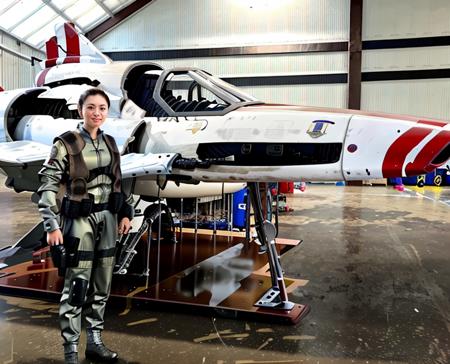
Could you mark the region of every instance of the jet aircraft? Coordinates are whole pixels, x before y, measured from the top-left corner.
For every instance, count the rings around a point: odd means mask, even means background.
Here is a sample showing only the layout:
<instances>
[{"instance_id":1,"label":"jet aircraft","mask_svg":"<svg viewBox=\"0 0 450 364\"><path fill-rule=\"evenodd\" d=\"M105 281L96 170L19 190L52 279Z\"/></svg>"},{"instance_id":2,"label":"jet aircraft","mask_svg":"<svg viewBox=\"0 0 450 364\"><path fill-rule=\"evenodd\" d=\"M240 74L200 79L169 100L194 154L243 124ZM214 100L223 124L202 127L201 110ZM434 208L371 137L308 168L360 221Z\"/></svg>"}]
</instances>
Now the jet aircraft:
<instances>
[{"instance_id":1,"label":"jet aircraft","mask_svg":"<svg viewBox=\"0 0 450 364\"><path fill-rule=\"evenodd\" d=\"M54 136L74 128L80 121L76 106L79 95L88 87L100 87L108 93L112 103L109 116L103 129L115 137L122 154L122 171L125 182L132 193L144 197L189 197L220 194L225 182L225 192L233 192L248 184L255 216L258 239L266 247L272 280L272 288L259 303L263 306L290 310L294 305L288 301L279 258L274 244L276 233L273 225L264 219L257 182L265 181L348 181L425 174L444 164L450 158L450 126L448 122L424 118L349 110L272 104L266 104L203 70L191 67L166 69L151 61L112 62L70 24L65 24L57 27L55 36L46 43L47 59L41 63L43 70L36 76L36 87L0 92L0 113L4 120L0 127L0 168L7 177L6 185L18 191L36 191L39 185L37 173L49 152ZM154 210L146 215L145 226L153 222L158 214ZM129 244L133 248L140 235L135 237Z\"/></svg>"}]
</instances>

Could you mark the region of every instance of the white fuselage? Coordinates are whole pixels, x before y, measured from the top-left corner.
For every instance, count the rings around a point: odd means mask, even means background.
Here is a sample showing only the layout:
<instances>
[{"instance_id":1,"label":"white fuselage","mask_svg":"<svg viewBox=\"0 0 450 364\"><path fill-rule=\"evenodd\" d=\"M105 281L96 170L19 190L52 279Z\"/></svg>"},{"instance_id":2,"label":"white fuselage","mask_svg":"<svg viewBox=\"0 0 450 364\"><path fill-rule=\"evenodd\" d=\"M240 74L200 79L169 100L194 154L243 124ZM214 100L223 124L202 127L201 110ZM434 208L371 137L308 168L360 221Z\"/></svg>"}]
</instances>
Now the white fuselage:
<instances>
[{"instance_id":1,"label":"white fuselage","mask_svg":"<svg viewBox=\"0 0 450 364\"><path fill-rule=\"evenodd\" d=\"M272 106L267 108L263 106L237 109L223 116L146 118L144 136L140 137L141 143L138 148L140 153L177 153L186 158L198 158L197 150L200 144L249 143L319 144L336 143L342 144L342 150L337 160L333 163L328 163L264 165L265 155L260 155L258 163L242 165L227 165L213 164L207 169L198 168L193 170L173 171L173 173L190 176L195 180L213 182L306 180L310 181L362 180L367 179L408 175L406 166L414 162L426 145L445 134L447 141L450 137L450 124L438 126L419 123L415 120L392 118L342 112L338 113ZM22 118L15 131L14 140L31 140L50 145L55 135L75 128L80 120L72 119L55 119L46 115L33 115ZM137 126L143 121L109 118L104 125L104 130L115 137L120 147L135 133ZM390 163L387 159L388 152L396 141L406 138L406 145L400 145L404 156L401 160ZM313 121L324 120L329 122L321 135L311 136ZM411 146L406 137L414 130L426 133L424 137Z\"/></svg>"},{"instance_id":2,"label":"white fuselage","mask_svg":"<svg viewBox=\"0 0 450 364\"><path fill-rule=\"evenodd\" d=\"M200 169L182 172L203 181L257 181L308 180L328 181L345 180L360 180L386 177L393 173L402 176L406 175L405 168L408 163L414 160L424 146L439 134L450 133L450 124L438 126L417 123L418 119L410 118L360 114L346 110L338 112L308 108L277 106L253 106L239 109L223 116L204 117L168 118L161 119L147 118L147 123L145 144L141 145L141 150L146 153L156 153L173 152L181 153L184 157L197 157L197 149L200 143L299 143L342 143L342 152L337 162L325 164L289 165L266 165L213 165L207 171ZM421 142L411 147L402 163L394 172L386 159L386 154L393 143L411 129L427 130L431 131ZM325 120L329 122L323 134L315 137L311 136L312 123L317 120ZM261 154L261 161L266 158Z\"/></svg>"}]
</instances>

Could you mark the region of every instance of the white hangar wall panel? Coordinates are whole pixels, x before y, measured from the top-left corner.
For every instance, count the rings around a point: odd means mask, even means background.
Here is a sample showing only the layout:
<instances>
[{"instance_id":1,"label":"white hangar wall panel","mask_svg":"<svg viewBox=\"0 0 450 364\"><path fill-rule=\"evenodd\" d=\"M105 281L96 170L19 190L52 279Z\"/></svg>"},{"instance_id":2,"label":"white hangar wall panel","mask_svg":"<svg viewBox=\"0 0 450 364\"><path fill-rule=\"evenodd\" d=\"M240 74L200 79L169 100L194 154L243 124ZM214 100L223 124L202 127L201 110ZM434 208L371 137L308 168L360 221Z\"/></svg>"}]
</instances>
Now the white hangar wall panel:
<instances>
[{"instance_id":1,"label":"white hangar wall panel","mask_svg":"<svg viewBox=\"0 0 450 364\"><path fill-rule=\"evenodd\" d=\"M156 60L154 61L165 67L170 67L189 66L201 68L219 77L279 75L319 74L342 73L347 72L348 58L346 52L335 52L331 53L287 54L255 55L229 56L190 58Z\"/></svg>"},{"instance_id":2,"label":"white hangar wall panel","mask_svg":"<svg viewBox=\"0 0 450 364\"><path fill-rule=\"evenodd\" d=\"M363 0L363 40L409 38L434 36L441 35L450 35L449 10L449 0Z\"/></svg>"},{"instance_id":3,"label":"white hangar wall panel","mask_svg":"<svg viewBox=\"0 0 450 364\"><path fill-rule=\"evenodd\" d=\"M450 108L447 101L450 89L450 78L445 73L450 70L450 46L432 46L436 39L450 35L450 1L446 0L425 1L421 0L365 0L363 4L363 42L362 65L363 78L361 93L361 109L366 110L408 114L431 118L450 120ZM428 37L428 46L422 45ZM379 47L375 44L379 40Z\"/></svg>"},{"instance_id":4,"label":"white hangar wall panel","mask_svg":"<svg viewBox=\"0 0 450 364\"><path fill-rule=\"evenodd\" d=\"M434 47L406 48L388 49L366 50L363 52L362 63L362 72L384 71L405 70L414 70L435 69L450 68L450 46L436 46ZM450 16L450 1L449 3L449 18ZM449 19L449 29L450 27L450 17Z\"/></svg>"},{"instance_id":5,"label":"white hangar wall panel","mask_svg":"<svg viewBox=\"0 0 450 364\"><path fill-rule=\"evenodd\" d=\"M450 120L450 108L446 95L450 95L450 78L442 78L438 79L370 81L362 83L361 109L366 110L408 114ZM450 68L450 46L441 47L404 48L394 49L370 50L363 51L362 66L362 72L404 71L445 69Z\"/></svg>"},{"instance_id":6,"label":"white hangar wall panel","mask_svg":"<svg viewBox=\"0 0 450 364\"><path fill-rule=\"evenodd\" d=\"M362 85L362 95L366 95L360 109L374 111L382 111L392 113L413 115L421 117L450 120L450 108L448 99L450 94L450 79L438 79L434 80L410 80L394 81L364 82Z\"/></svg>"},{"instance_id":7,"label":"white hangar wall panel","mask_svg":"<svg viewBox=\"0 0 450 364\"><path fill-rule=\"evenodd\" d=\"M34 73L32 65L31 67L31 62L12 53L5 50L0 49L0 85L6 90L33 86L34 78ZM0 43L7 48L18 53L31 58L33 56L43 60L44 54L19 41L4 32L0 31Z\"/></svg>"},{"instance_id":8,"label":"white hangar wall panel","mask_svg":"<svg viewBox=\"0 0 450 364\"><path fill-rule=\"evenodd\" d=\"M350 0L283 0L273 1L251 0L223 0L219 1L201 0L157 0L94 42L104 52L118 52L180 50L237 47L260 45L277 45L348 41ZM346 51L316 53L288 53L263 55L253 54L245 54L237 56L219 56L196 58L185 58L154 60L166 67L185 66L198 67L222 78L247 79L249 83L241 82L237 85L256 97L267 102L286 103L335 107L346 107L348 88L345 82L348 66L348 56ZM340 83L330 83L329 79L318 84L298 78L307 75L325 76L338 74L342 77ZM260 77L273 78L260 84L255 79ZM295 78L285 82L282 78L290 76Z\"/></svg>"},{"instance_id":9,"label":"white hangar wall panel","mask_svg":"<svg viewBox=\"0 0 450 364\"><path fill-rule=\"evenodd\" d=\"M241 89L248 93L265 102L270 103L289 104L307 106L342 108L347 108L346 100L348 89L346 84L329 84L327 85L288 85L266 86L259 86L241 87Z\"/></svg>"},{"instance_id":10,"label":"white hangar wall panel","mask_svg":"<svg viewBox=\"0 0 450 364\"><path fill-rule=\"evenodd\" d=\"M258 0L223 0L219 1L201 0L159 0L150 4L137 14L131 17L97 40L96 44L100 49L108 51L129 50L148 50L235 46L262 44L299 43L325 41L348 40L349 12L349 0L280 0L273 2Z\"/></svg>"}]
</instances>

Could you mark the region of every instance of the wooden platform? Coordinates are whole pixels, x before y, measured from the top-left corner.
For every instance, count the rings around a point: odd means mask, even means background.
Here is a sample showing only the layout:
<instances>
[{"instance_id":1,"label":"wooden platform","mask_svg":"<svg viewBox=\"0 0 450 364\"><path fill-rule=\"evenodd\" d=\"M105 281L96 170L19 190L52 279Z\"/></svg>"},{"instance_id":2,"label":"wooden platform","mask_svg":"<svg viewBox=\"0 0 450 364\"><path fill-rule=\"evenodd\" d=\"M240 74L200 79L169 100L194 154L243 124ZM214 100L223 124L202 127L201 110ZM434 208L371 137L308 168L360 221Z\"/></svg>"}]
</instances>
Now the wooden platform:
<instances>
[{"instance_id":1,"label":"wooden platform","mask_svg":"<svg viewBox=\"0 0 450 364\"><path fill-rule=\"evenodd\" d=\"M271 287L270 275L268 271L267 256L258 254L258 246L254 243L249 243L238 233L223 233L213 234L209 231L188 232L184 230L182 234L178 233L178 243L150 241L150 270L148 276L141 274L145 271L147 256L147 243L146 236L138 243L137 253L126 275L114 274L111 292L114 301L128 309L133 305L150 304L171 310L174 307L210 314L217 314L229 317L295 324L309 311L309 306L297 305L290 311L255 307L254 303ZM52 263L47 247L33 253L32 259L5 268L0 271L0 292L18 295L37 296L58 301L63 282ZM278 239L276 247L280 255L299 244L297 240ZM288 292L306 284L306 281L286 278L285 281Z\"/></svg>"}]
</instances>

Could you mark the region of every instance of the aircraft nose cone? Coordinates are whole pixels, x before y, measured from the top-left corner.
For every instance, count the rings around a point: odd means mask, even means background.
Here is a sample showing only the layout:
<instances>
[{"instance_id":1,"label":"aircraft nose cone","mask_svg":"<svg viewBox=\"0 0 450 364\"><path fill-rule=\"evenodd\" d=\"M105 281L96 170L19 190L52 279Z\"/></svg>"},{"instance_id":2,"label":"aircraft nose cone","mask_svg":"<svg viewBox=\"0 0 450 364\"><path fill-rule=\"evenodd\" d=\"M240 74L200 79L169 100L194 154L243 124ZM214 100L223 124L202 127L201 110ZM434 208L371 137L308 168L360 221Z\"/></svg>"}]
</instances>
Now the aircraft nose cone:
<instances>
[{"instance_id":1,"label":"aircraft nose cone","mask_svg":"<svg viewBox=\"0 0 450 364\"><path fill-rule=\"evenodd\" d=\"M433 128L425 128L417 126L410 129L393 142L388 150L384 159L382 168L384 177L412 176L429 173L443 164L450 158L450 130L441 130Z\"/></svg>"},{"instance_id":2,"label":"aircraft nose cone","mask_svg":"<svg viewBox=\"0 0 450 364\"><path fill-rule=\"evenodd\" d=\"M345 141L342 169L344 180L358 180L372 178L393 178L426 174L446 163L450 156L450 123L440 121L422 120L412 117L388 115L355 115L350 119Z\"/></svg>"}]
</instances>

